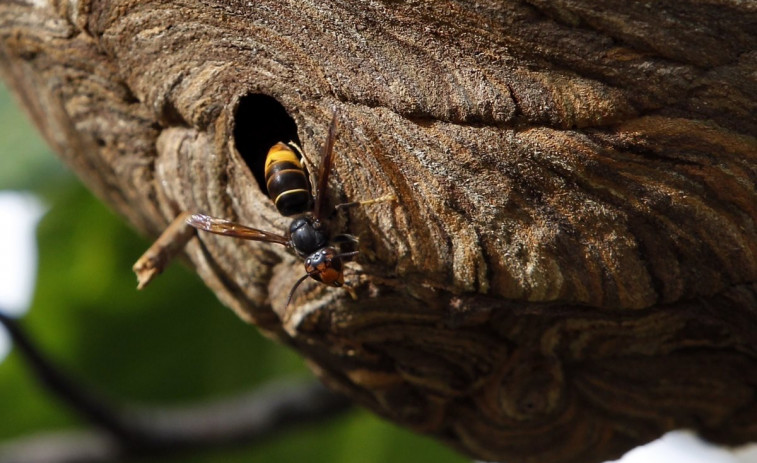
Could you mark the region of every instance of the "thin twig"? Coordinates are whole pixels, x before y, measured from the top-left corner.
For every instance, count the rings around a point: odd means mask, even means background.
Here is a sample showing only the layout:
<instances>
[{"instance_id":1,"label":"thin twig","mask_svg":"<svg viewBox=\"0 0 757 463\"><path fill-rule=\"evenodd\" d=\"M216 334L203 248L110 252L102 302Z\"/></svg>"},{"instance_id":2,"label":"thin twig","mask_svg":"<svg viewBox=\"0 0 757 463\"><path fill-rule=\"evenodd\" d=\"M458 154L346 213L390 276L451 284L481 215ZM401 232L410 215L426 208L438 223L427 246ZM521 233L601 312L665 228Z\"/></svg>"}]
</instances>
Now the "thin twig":
<instances>
[{"instance_id":1,"label":"thin twig","mask_svg":"<svg viewBox=\"0 0 757 463\"><path fill-rule=\"evenodd\" d=\"M138 289L142 289L151 282L153 278L160 274L176 255L183 250L186 244L196 233L196 229L187 224L187 220L192 214L188 212L183 212L178 215L159 237L136 262L131 269L137 274L138 284Z\"/></svg>"}]
</instances>

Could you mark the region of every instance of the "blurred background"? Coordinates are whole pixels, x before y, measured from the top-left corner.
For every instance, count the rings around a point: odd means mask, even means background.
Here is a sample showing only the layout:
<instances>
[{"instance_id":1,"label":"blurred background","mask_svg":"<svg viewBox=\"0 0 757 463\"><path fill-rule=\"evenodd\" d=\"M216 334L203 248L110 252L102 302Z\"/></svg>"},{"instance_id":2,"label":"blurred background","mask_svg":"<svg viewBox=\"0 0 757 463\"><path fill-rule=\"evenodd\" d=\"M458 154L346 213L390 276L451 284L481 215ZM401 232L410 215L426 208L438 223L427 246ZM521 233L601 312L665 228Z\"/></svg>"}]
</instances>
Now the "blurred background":
<instances>
[{"instance_id":1,"label":"blurred background","mask_svg":"<svg viewBox=\"0 0 757 463\"><path fill-rule=\"evenodd\" d=\"M182 405L241 394L274 379L306 380L312 376L296 354L261 337L254 327L245 324L219 302L193 273L176 262L144 291L138 293L131 265L151 243L139 236L92 196L49 150L0 83L0 309L21 319L25 328L55 363L82 381L112 398L147 405ZM252 447L175 458L181 462L345 462L442 463L467 461L442 445L399 428L359 409L320 425L308 425ZM38 385L0 327L0 444L37 433L87 427L72 412ZM622 463L757 463L757 452L750 448L736 452L710 447L685 432L679 432L628 453Z\"/></svg>"}]
</instances>

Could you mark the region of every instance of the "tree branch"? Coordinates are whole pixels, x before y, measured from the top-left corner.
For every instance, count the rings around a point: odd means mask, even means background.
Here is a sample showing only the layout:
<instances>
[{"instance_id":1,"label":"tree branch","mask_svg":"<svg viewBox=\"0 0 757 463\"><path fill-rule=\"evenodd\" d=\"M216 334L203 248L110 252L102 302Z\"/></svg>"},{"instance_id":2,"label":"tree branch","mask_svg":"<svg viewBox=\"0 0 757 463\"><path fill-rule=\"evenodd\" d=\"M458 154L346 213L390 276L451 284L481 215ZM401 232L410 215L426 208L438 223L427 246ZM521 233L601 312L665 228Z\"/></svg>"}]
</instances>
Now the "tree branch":
<instances>
[{"instance_id":1,"label":"tree branch","mask_svg":"<svg viewBox=\"0 0 757 463\"><path fill-rule=\"evenodd\" d=\"M128 424L120 419L114 405L97 393L78 383L65 373L43 354L22 328L17 321L0 308L0 322L5 328L34 376L47 391L87 421L121 439L130 440L133 433Z\"/></svg>"},{"instance_id":2,"label":"tree branch","mask_svg":"<svg viewBox=\"0 0 757 463\"><path fill-rule=\"evenodd\" d=\"M0 445L0 463L23 463L104 462L139 456L167 455L199 449L209 449L232 445L249 444L284 432L294 427L331 418L349 409L351 402L343 396L329 391L319 383L299 384L288 382L275 382L238 397L191 406L168 408L135 406L126 404L112 405L66 375L41 353L29 337L15 320L0 311L0 322L6 327L19 351L35 375L50 392L77 413L95 425L96 430L55 433L28 437Z\"/></svg>"}]
</instances>

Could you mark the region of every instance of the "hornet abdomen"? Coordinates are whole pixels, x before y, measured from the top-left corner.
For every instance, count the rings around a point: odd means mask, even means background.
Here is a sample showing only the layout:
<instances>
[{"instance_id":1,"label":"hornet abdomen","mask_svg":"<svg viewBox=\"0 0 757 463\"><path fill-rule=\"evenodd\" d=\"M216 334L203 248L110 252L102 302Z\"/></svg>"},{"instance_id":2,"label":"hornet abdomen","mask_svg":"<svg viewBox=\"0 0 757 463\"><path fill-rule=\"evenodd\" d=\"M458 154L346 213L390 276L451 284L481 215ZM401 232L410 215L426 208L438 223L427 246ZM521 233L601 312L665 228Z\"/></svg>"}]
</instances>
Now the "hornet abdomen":
<instances>
[{"instance_id":1,"label":"hornet abdomen","mask_svg":"<svg viewBox=\"0 0 757 463\"><path fill-rule=\"evenodd\" d=\"M295 152L286 144L279 142L270 149L267 155L265 165L265 178L267 190L278 211L284 216L290 216L312 211L312 197L309 182L304 167Z\"/></svg>"}]
</instances>

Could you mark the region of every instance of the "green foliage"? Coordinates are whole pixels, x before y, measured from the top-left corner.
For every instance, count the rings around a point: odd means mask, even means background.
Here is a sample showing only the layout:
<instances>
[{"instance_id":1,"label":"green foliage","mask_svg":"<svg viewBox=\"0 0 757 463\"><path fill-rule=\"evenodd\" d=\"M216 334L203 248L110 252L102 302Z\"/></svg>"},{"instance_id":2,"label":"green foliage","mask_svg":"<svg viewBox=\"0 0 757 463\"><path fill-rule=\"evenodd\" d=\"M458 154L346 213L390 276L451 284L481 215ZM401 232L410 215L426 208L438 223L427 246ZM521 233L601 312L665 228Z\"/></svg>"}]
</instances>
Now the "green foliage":
<instances>
[{"instance_id":1,"label":"green foliage","mask_svg":"<svg viewBox=\"0 0 757 463\"><path fill-rule=\"evenodd\" d=\"M53 156L39 135L28 122L26 115L17 109L10 95L0 81L0 189L38 189L50 184L63 181L70 176L61 166L60 162Z\"/></svg>"},{"instance_id":2,"label":"green foliage","mask_svg":"<svg viewBox=\"0 0 757 463\"><path fill-rule=\"evenodd\" d=\"M23 117L10 106L7 95L0 90L0 189L21 188L41 192L51 209L38 228L40 262L37 286L31 310L22 322L43 349L60 366L80 380L115 399L151 404L179 404L225 396L251 389L257 384L278 377L301 377L309 375L298 355L261 337L254 328L243 323L217 301L194 274L176 262L145 291L137 292L131 265L148 245L71 178L39 141ZM465 460L438 444L390 425L361 410L327 423L298 430L267 443L248 448L180 457L173 461L186 462L357 462L460 462ZM33 380L15 350L0 366L0 442L38 432L87 426Z\"/></svg>"}]
</instances>

